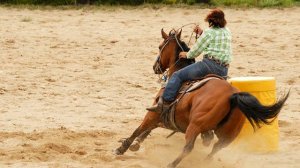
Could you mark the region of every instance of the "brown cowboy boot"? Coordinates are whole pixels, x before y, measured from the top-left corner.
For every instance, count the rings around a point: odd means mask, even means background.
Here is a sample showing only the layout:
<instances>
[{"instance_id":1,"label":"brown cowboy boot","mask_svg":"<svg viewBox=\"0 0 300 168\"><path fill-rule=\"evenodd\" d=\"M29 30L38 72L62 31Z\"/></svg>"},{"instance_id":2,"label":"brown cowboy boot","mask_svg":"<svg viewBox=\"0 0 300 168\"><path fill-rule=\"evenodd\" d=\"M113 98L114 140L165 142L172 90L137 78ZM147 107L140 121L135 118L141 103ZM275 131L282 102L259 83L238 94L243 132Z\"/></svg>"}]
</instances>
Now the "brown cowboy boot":
<instances>
[{"instance_id":1,"label":"brown cowboy boot","mask_svg":"<svg viewBox=\"0 0 300 168\"><path fill-rule=\"evenodd\" d=\"M164 113L168 112L170 108L171 102L164 101L162 97L160 97L157 103L157 104L154 105L154 106L147 108L145 108L149 111L160 113Z\"/></svg>"}]
</instances>

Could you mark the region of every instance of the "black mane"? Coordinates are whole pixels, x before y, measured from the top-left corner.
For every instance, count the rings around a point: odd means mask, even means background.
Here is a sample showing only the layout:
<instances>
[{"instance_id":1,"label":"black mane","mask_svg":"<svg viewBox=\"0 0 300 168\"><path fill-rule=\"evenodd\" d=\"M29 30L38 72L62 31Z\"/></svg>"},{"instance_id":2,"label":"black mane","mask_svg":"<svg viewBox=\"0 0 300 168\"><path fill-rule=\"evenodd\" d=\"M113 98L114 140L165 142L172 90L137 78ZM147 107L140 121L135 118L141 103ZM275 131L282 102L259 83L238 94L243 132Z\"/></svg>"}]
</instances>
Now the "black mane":
<instances>
[{"instance_id":1,"label":"black mane","mask_svg":"<svg viewBox=\"0 0 300 168\"><path fill-rule=\"evenodd\" d=\"M195 63L195 59L180 59L179 61L176 65L176 66L178 70L183 68L194 63ZM179 40L179 42L181 46L181 47L179 46L177 47L176 54L176 60L178 60L179 58L179 53L183 51L181 50L183 49L184 52L188 52L190 49L184 41ZM180 48L182 47L182 49Z\"/></svg>"}]
</instances>

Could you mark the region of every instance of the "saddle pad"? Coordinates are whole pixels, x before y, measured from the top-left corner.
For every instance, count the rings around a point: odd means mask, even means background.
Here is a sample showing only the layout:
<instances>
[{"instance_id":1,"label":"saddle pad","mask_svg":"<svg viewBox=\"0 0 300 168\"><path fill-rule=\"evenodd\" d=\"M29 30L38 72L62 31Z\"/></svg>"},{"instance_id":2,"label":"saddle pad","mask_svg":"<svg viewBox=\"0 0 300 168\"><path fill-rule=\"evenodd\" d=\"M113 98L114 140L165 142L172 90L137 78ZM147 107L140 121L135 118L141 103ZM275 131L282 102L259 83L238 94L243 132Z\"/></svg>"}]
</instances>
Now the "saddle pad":
<instances>
[{"instance_id":1,"label":"saddle pad","mask_svg":"<svg viewBox=\"0 0 300 168\"><path fill-rule=\"evenodd\" d=\"M202 80L198 81L194 83L193 82L191 87L189 87L189 89L185 92L191 92L201 87L205 84L210 80L212 79L216 79L221 80L220 78L216 77L209 77L207 78L206 78Z\"/></svg>"}]
</instances>

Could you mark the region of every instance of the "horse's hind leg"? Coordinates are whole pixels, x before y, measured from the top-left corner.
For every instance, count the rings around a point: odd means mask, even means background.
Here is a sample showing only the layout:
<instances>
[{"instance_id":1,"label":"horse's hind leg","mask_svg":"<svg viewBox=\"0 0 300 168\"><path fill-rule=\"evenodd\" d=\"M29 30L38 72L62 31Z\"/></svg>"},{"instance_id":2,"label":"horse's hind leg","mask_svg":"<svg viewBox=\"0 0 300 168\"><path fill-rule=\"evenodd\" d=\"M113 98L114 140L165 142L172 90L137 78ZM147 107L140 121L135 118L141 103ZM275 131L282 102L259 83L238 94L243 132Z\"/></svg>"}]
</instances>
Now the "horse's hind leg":
<instances>
[{"instance_id":1,"label":"horse's hind leg","mask_svg":"<svg viewBox=\"0 0 300 168\"><path fill-rule=\"evenodd\" d=\"M227 142L222 139L219 139L213 146L212 151L210 153L207 157L207 159L212 159L212 158L214 155L215 154L223 148L229 145L231 143L227 141Z\"/></svg>"},{"instance_id":2,"label":"horse's hind leg","mask_svg":"<svg viewBox=\"0 0 300 168\"><path fill-rule=\"evenodd\" d=\"M213 140L214 136L214 132L212 131L209 131L201 133L202 143L204 146L209 146L210 145L212 140Z\"/></svg>"},{"instance_id":3,"label":"horse's hind leg","mask_svg":"<svg viewBox=\"0 0 300 168\"><path fill-rule=\"evenodd\" d=\"M151 132L153 130L148 130L144 132L138 136L130 146L129 149L131 151L138 151L140 147L140 145L147 137Z\"/></svg>"},{"instance_id":4,"label":"horse's hind leg","mask_svg":"<svg viewBox=\"0 0 300 168\"><path fill-rule=\"evenodd\" d=\"M229 144L233 142L240 132L245 120L245 118L241 112L237 109L234 109L230 115L228 121L224 123L224 124L214 131L214 132L218 138L218 141L215 143L211 152L208 156L207 158L210 159L212 158L214 154L215 154L223 148L227 147Z\"/></svg>"},{"instance_id":5,"label":"horse's hind leg","mask_svg":"<svg viewBox=\"0 0 300 168\"><path fill-rule=\"evenodd\" d=\"M175 168L180 162L180 161L190 153L194 147L194 144L197 137L200 133L201 130L194 124L190 124L187 129L185 135L186 143L181 154L171 163L168 166L168 168Z\"/></svg>"}]
</instances>

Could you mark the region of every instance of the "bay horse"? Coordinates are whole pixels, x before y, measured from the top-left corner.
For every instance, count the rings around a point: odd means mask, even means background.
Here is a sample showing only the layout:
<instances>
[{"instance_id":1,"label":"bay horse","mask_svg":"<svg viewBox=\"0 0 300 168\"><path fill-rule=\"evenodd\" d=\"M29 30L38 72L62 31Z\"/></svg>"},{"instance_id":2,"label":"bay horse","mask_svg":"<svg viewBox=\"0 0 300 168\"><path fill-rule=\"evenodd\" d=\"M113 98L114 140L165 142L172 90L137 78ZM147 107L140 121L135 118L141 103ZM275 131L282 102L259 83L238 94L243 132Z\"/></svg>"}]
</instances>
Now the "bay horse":
<instances>
[{"instance_id":1,"label":"bay horse","mask_svg":"<svg viewBox=\"0 0 300 168\"><path fill-rule=\"evenodd\" d=\"M276 101L273 105L265 106L260 103L254 96L246 92L241 92L236 88L231 85L225 80L215 79L211 79L204 85L198 89L185 94L176 105L175 118L176 125L182 133L185 133L185 140L186 142L180 155L172 162L167 166L170 168L176 167L184 157L186 157L192 151L197 135L213 131L219 140L213 146L212 150L207 157L210 158L217 152L231 143L238 135L246 119L249 120L254 130L260 128L261 124L270 124L279 113L289 95L289 92ZM162 28L161 32L163 41L159 46L160 53L153 67L155 74L163 74L168 68L168 77L178 70L194 62L187 59L179 59L179 52L187 49L186 44L180 40L181 32L174 31L170 31L169 35L165 33ZM124 154L130 147L133 150L138 150L139 145L149 134L152 130L158 127L166 127L159 113L148 111L145 116L142 122L129 138L124 139L120 147L115 150L115 154L120 155ZM156 103L158 97L163 93L163 87L158 93L154 103ZM137 143L132 145L135 140Z\"/></svg>"}]
</instances>

